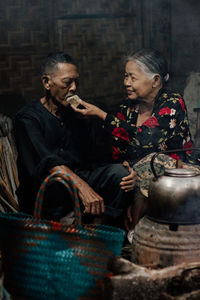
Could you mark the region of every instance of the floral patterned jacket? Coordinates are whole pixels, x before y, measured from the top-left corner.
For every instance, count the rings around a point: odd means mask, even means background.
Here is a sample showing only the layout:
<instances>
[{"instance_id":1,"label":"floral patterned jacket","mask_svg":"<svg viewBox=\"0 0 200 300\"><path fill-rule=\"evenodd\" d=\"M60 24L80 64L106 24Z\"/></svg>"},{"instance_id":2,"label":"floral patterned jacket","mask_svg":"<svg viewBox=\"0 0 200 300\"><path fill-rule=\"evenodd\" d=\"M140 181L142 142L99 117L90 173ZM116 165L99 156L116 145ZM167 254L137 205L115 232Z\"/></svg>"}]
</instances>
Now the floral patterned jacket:
<instances>
[{"instance_id":1,"label":"floral patterned jacket","mask_svg":"<svg viewBox=\"0 0 200 300\"><path fill-rule=\"evenodd\" d=\"M163 150L169 150L187 148L191 148L193 145L191 138L189 127L186 107L183 98L177 93L167 90L162 89L159 92L155 100L151 117L144 122L141 126L136 127L136 125L138 114L138 104L134 104L134 100L124 100L119 106L116 115L108 114L103 125L104 129L112 134L113 159L117 162L118 161L128 160L132 165L147 155L153 152L157 152ZM185 162L194 163L192 156L192 151L188 151L186 152L175 152L169 155L176 159L181 159Z\"/></svg>"}]
</instances>

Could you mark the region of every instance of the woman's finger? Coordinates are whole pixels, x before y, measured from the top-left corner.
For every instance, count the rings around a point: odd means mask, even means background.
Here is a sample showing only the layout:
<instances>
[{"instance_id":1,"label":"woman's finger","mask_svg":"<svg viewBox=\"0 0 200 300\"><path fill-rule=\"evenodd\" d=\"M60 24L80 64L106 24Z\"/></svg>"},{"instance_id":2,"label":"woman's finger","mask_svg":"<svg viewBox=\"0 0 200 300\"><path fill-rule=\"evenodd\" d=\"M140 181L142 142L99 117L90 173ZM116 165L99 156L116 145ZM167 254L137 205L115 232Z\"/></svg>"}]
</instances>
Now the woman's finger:
<instances>
[{"instance_id":1,"label":"woman's finger","mask_svg":"<svg viewBox=\"0 0 200 300\"><path fill-rule=\"evenodd\" d=\"M130 166L128 162L126 161L124 161L123 164L124 167L129 168Z\"/></svg>"},{"instance_id":2,"label":"woman's finger","mask_svg":"<svg viewBox=\"0 0 200 300\"><path fill-rule=\"evenodd\" d=\"M132 170L130 174L122 178L122 181L126 181L131 179L135 179L136 177L136 172Z\"/></svg>"},{"instance_id":3,"label":"woman's finger","mask_svg":"<svg viewBox=\"0 0 200 300\"><path fill-rule=\"evenodd\" d=\"M87 108L88 107L92 106L91 105L91 104L81 99L80 104Z\"/></svg>"},{"instance_id":4,"label":"woman's finger","mask_svg":"<svg viewBox=\"0 0 200 300\"><path fill-rule=\"evenodd\" d=\"M132 178L129 180L120 182L120 185L123 186L133 184L137 181L136 180L135 177L133 180Z\"/></svg>"},{"instance_id":5,"label":"woman's finger","mask_svg":"<svg viewBox=\"0 0 200 300\"><path fill-rule=\"evenodd\" d=\"M131 190L135 187L136 184L135 181L129 181L131 182L121 183L120 185L122 190L132 189Z\"/></svg>"},{"instance_id":6,"label":"woman's finger","mask_svg":"<svg viewBox=\"0 0 200 300\"><path fill-rule=\"evenodd\" d=\"M132 185L124 187L120 188L126 192L131 191L134 189L134 186Z\"/></svg>"}]
</instances>

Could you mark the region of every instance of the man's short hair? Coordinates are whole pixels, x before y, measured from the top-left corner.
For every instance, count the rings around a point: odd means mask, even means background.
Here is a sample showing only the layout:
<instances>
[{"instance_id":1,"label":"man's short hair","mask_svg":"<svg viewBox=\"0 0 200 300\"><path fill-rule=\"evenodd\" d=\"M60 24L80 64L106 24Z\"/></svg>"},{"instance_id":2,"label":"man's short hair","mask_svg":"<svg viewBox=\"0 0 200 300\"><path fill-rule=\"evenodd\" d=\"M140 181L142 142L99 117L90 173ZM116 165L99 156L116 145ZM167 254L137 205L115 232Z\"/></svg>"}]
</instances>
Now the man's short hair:
<instances>
[{"instance_id":1,"label":"man's short hair","mask_svg":"<svg viewBox=\"0 0 200 300\"><path fill-rule=\"evenodd\" d=\"M71 56L63 52L56 52L48 54L43 63L41 69L41 75L47 74L52 75L57 68L58 63L67 63L76 65L75 64L75 63Z\"/></svg>"}]
</instances>

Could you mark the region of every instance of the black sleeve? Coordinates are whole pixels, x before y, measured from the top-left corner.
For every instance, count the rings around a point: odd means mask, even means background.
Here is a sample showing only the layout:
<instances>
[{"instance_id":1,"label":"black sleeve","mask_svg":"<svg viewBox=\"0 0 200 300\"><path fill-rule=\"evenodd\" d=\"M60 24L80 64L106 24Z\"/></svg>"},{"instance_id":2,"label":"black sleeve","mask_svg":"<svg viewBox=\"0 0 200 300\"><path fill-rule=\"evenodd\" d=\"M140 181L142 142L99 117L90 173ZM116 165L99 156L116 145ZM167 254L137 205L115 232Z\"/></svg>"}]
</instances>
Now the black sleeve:
<instances>
[{"instance_id":1,"label":"black sleeve","mask_svg":"<svg viewBox=\"0 0 200 300\"><path fill-rule=\"evenodd\" d=\"M50 152L45 144L42 133L42 129L40 124L36 119L29 117L25 117L21 118L15 118L15 132L18 152L19 154L19 161L24 172L36 182L41 182L51 168L55 166L60 165L66 164L66 161L59 156Z\"/></svg>"}]
</instances>

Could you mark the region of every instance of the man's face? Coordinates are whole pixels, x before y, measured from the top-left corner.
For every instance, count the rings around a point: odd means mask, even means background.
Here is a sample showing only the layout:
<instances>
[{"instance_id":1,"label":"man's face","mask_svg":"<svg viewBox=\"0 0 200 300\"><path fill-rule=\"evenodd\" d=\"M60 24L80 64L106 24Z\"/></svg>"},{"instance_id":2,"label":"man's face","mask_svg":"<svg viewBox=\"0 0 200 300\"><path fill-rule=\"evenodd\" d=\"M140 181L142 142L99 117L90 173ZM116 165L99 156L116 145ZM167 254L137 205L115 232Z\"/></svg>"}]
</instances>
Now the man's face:
<instances>
[{"instance_id":1,"label":"man's face","mask_svg":"<svg viewBox=\"0 0 200 300\"><path fill-rule=\"evenodd\" d=\"M71 96L75 94L77 88L79 75L76 66L72 64L68 63L58 63L57 68L53 73L53 74L48 76L48 84L45 85L45 87L50 93L51 98L64 106L68 105L67 100L66 102L67 97Z\"/></svg>"}]
</instances>

